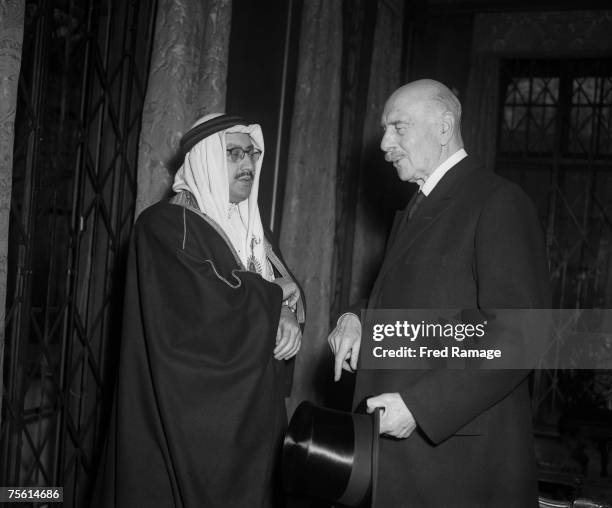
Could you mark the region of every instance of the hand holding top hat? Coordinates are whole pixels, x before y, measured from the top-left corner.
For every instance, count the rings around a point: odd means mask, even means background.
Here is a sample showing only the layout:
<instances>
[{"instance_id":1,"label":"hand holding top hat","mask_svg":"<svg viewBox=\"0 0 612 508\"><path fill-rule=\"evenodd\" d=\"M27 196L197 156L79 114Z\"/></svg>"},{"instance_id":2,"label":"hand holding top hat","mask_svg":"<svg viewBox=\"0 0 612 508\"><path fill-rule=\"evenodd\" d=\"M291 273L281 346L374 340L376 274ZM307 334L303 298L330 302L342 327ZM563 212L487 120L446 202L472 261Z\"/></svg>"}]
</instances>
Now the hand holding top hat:
<instances>
[{"instance_id":1,"label":"hand holding top hat","mask_svg":"<svg viewBox=\"0 0 612 508\"><path fill-rule=\"evenodd\" d=\"M334 372L334 380L339 381L343 369L353 373L357 368L357 363L360 349L361 335L361 324L356 314L348 313L340 317L337 325L328 337L328 342L335 357ZM380 434L384 434L398 438L406 438L416 429L416 423L412 414L405 404L399 393L385 393L374 397L367 399L367 407L368 413L372 413L376 407L383 409L380 421Z\"/></svg>"},{"instance_id":2,"label":"hand holding top hat","mask_svg":"<svg viewBox=\"0 0 612 508\"><path fill-rule=\"evenodd\" d=\"M368 413L372 413L376 409L381 407L383 411L380 420L380 434L384 434L401 439L407 438L416 428L416 422L412 414L405 404L399 393L386 393L366 399Z\"/></svg>"}]
</instances>

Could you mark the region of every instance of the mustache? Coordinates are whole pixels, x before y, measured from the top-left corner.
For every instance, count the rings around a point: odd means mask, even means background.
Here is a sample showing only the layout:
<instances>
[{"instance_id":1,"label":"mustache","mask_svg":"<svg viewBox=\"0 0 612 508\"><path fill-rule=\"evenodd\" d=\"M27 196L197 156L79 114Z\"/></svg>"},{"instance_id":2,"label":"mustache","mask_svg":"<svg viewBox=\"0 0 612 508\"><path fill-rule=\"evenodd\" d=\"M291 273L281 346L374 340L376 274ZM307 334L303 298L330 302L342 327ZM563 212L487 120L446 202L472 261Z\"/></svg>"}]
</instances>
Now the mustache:
<instances>
[{"instance_id":1,"label":"mustache","mask_svg":"<svg viewBox=\"0 0 612 508\"><path fill-rule=\"evenodd\" d=\"M384 157L387 162L393 162L403 157L403 154L398 152L390 151L392 152L385 152L385 153Z\"/></svg>"},{"instance_id":2,"label":"mustache","mask_svg":"<svg viewBox=\"0 0 612 508\"><path fill-rule=\"evenodd\" d=\"M235 179L239 179L245 176L249 176L252 180L253 178L254 180L255 172L254 170L241 170L240 172L236 174Z\"/></svg>"}]
</instances>

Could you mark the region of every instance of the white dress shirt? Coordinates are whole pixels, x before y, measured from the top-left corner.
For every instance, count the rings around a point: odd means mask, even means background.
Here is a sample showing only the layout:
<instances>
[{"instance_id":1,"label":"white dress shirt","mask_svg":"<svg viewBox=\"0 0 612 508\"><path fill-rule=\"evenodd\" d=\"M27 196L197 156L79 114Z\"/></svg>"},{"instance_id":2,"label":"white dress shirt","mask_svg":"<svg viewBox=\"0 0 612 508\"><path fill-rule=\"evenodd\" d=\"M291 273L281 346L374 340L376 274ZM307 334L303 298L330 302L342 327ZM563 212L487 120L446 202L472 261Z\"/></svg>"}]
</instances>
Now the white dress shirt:
<instances>
[{"instance_id":1,"label":"white dress shirt","mask_svg":"<svg viewBox=\"0 0 612 508\"><path fill-rule=\"evenodd\" d=\"M426 198L429 195L437 184L448 171L459 162L468 156L466 152L463 148L461 148L446 159L443 163L438 166L421 187L420 190Z\"/></svg>"}]
</instances>

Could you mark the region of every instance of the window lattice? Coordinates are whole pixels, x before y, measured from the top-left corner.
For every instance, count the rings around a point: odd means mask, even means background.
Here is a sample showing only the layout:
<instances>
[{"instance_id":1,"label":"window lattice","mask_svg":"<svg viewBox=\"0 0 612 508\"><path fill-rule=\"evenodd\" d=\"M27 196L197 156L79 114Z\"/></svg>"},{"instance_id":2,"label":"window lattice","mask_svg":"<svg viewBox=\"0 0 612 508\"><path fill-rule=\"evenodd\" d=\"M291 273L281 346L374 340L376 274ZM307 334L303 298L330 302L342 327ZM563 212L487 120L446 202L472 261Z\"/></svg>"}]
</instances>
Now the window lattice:
<instances>
[{"instance_id":1,"label":"window lattice","mask_svg":"<svg viewBox=\"0 0 612 508\"><path fill-rule=\"evenodd\" d=\"M569 152L584 155L591 153L598 155L612 155L612 134L611 130L612 110L612 76L601 77L581 76L572 79L572 93L570 109L569 136Z\"/></svg>"},{"instance_id":2,"label":"window lattice","mask_svg":"<svg viewBox=\"0 0 612 508\"><path fill-rule=\"evenodd\" d=\"M545 156L555 153L574 158L605 158L612 155L612 68L610 60L551 61L541 60L515 60L503 62L501 83L502 111L500 118L498 151L501 156L514 156L519 155L529 157Z\"/></svg>"},{"instance_id":3,"label":"window lattice","mask_svg":"<svg viewBox=\"0 0 612 508\"><path fill-rule=\"evenodd\" d=\"M535 202L546 234L546 243L553 294L552 308L610 308L612 304L612 126L612 58L573 60L506 60L501 63L496 171L520 184ZM535 372L533 405L537 421L545 424L557 421L559 408L572 409L581 404L602 408L612 403L612 373L607 371L577 371L539 370Z\"/></svg>"},{"instance_id":4,"label":"window lattice","mask_svg":"<svg viewBox=\"0 0 612 508\"><path fill-rule=\"evenodd\" d=\"M135 209L138 144L157 2L140 0L26 0L23 51L16 113L9 237L2 418L0 429L0 486L63 486L65 508L87 506L106 423L106 404L113 377L113 361L121 320L122 272Z\"/></svg>"}]
</instances>

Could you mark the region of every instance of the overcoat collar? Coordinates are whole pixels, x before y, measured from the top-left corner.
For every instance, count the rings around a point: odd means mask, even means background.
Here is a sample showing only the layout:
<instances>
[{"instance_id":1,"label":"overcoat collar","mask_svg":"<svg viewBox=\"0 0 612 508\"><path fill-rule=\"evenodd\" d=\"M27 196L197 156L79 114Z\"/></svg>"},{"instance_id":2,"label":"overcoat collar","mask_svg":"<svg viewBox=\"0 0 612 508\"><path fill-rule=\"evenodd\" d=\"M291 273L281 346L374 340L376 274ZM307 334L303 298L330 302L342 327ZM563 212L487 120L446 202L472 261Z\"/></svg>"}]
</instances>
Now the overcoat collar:
<instances>
[{"instance_id":1,"label":"overcoat collar","mask_svg":"<svg viewBox=\"0 0 612 508\"><path fill-rule=\"evenodd\" d=\"M430 194L422 202L410 221L407 220L408 211L410 204L403 210L397 213L394 222L389 239L389 243L384 261L378 278L379 282L395 264L402 259L422 234L440 218L453 202L456 188L464 182L469 174L476 169L475 164L466 157L445 174Z\"/></svg>"}]
</instances>

